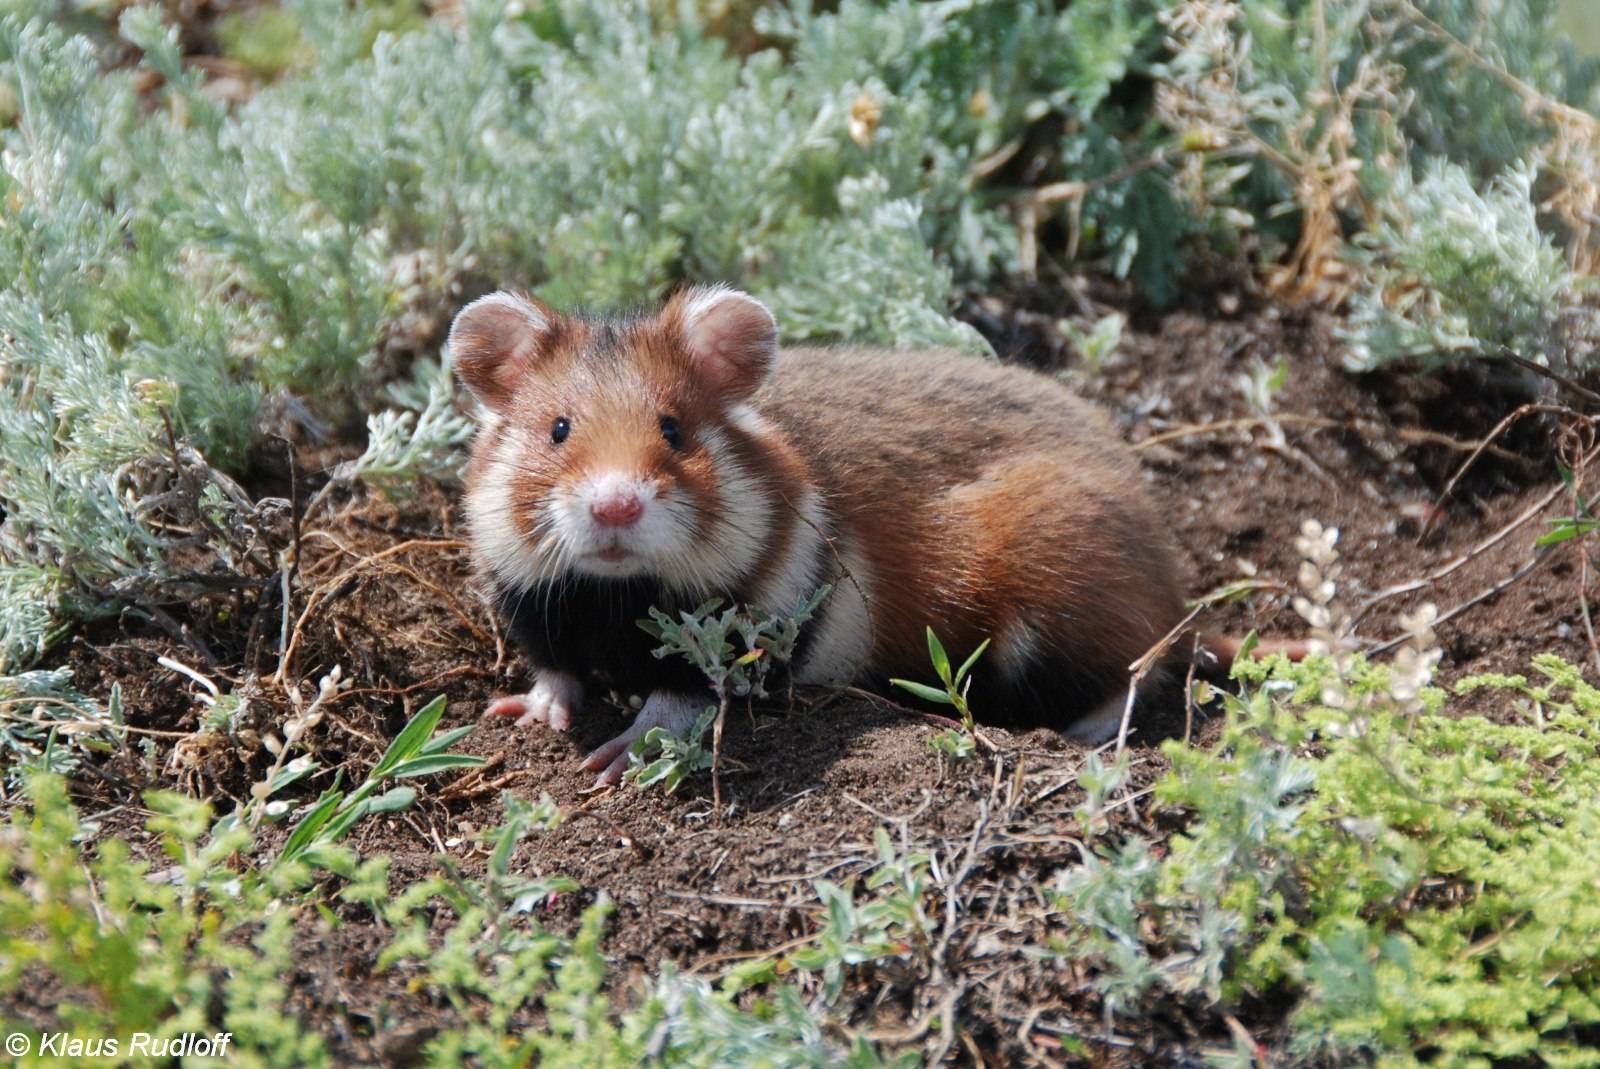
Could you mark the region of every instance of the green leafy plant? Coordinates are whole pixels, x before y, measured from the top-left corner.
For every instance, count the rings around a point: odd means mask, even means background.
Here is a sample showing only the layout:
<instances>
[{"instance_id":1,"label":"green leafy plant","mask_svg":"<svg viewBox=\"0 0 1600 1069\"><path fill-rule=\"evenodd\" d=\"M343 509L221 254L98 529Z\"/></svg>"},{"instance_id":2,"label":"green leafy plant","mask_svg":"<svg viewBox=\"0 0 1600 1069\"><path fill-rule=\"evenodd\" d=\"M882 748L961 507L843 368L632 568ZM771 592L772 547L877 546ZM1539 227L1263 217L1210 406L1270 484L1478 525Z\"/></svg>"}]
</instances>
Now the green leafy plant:
<instances>
[{"instance_id":1,"label":"green leafy plant","mask_svg":"<svg viewBox=\"0 0 1600 1069\"><path fill-rule=\"evenodd\" d=\"M0 997L47 977L68 994L55 1002L56 1026L83 1036L126 1036L141 1030L165 1039L192 1032L230 1031L242 1065L318 1067L332 1064L323 1037L301 1027L288 1005L287 977L295 954L293 913L272 906L312 886L308 867L288 864L268 874L236 868L232 862L250 843L249 828L237 824L214 836L209 806L174 794L153 791L144 797L152 812L149 822L173 868L158 874L132 856L123 840L108 837L91 852L83 845L89 831L69 804L62 779L44 774L31 778L27 790L32 809L16 808L0 834Z\"/></svg>"},{"instance_id":2,"label":"green leafy plant","mask_svg":"<svg viewBox=\"0 0 1600 1069\"><path fill-rule=\"evenodd\" d=\"M630 748L630 767L624 774L624 780L640 788L646 788L660 783L669 795L674 792L687 775L713 767L713 752L703 746L705 733L712 728L717 715L716 706L707 706L684 734L675 733L658 726L652 728ZM654 754L654 758L646 758L645 754Z\"/></svg>"},{"instance_id":3,"label":"green leafy plant","mask_svg":"<svg viewBox=\"0 0 1600 1069\"><path fill-rule=\"evenodd\" d=\"M1576 485L1573 472L1564 465L1558 465L1558 472L1563 482L1573 494L1574 511L1572 516L1551 517L1547 521L1551 528L1535 540L1535 546L1543 547L1587 536L1600 528L1600 519L1596 518Z\"/></svg>"},{"instance_id":4,"label":"green leafy plant","mask_svg":"<svg viewBox=\"0 0 1600 1069\"><path fill-rule=\"evenodd\" d=\"M254 75L271 78L310 57L302 32L300 19L290 10L281 8L258 8L243 12L228 13L218 24L218 35L224 55L238 62Z\"/></svg>"},{"instance_id":5,"label":"green leafy plant","mask_svg":"<svg viewBox=\"0 0 1600 1069\"><path fill-rule=\"evenodd\" d=\"M578 887L565 877L519 873L513 859L517 845L560 820L555 805L505 796L506 822L481 836L490 849L483 878L468 876L447 857L442 871L390 894L387 858L360 859L346 847L326 845L318 867L341 874L342 886L316 874L303 859L256 869L236 863L251 853L252 830L244 821L218 827L207 805L166 792L148 793L149 825L173 867L155 873L116 837L88 847L95 831L73 810L60 777L40 773L26 787L30 809L16 807L0 830L0 999L46 979L66 996L54 1001L49 1027L85 1036L125 1036L142 1030L162 1039L221 1030L233 1033L228 1059L250 1067L321 1067L336 1064L327 1039L301 1019L288 994L296 959L296 919L309 910L331 921L353 906L374 911L394 932L374 964L382 972L404 972L454 1012L421 1050L422 1064L505 1066L622 1066L638 1064L650 1050L660 1065L693 1069L756 1063L795 1069L841 1065L872 1069L891 1064L865 1039L840 1049L792 985L779 985L751 1010L669 967L614 1004L602 942L610 904L601 898L585 909L578 930L569 936L546 931L532 916L539 906ZM543 1026L530 1030L523 1015L534 1005L542 1006ZM12 1022L36 1046L40 1037L21 1021ZM118 1064L156 1065L133 1057Z\"/></svg>"},{"instance_id":6,"label":"green leafy plant","mask_svg":"<svg viewBox=\"0 0 1600 1069\"><path fill-rule=\"evenodd\" d=\"M1117 312L1112 312L1096 320L1086 329L1067 319L1058 320L1058 327L1070 343L1080 360L1082 372L1090 377L1097 377L1116 354L1122 342L1127 317Z\"/></svg>"},{"instance_id":7,"label":"green leafy plant","mask_svg":"<svg viewBox=\"0 0 1600 1069\"><path fill-rule=\"evenodd\" d=\"M293 860L319 844L338 842L358 820L372 813L404 811L417 799L415 789L400 784L373 798L374 792L391 781L435 774L454 769L481 767L485 763L482 757L447 752L450 746L473 730L470 724L433 735L446 705L442 694L423 707L392 741L376 765L368 773L364 781L348 794L334 786L323 793L295 826L280 852L280 860Z\"/></svg>"},{"instance_id":8,"label":"green leafy plant","mask_svg":"<svg viewBox=\"0 0 1600 1069\"><path fill-rule=\"evenodd\" d=\"M791 661L801 629L833 588L825 584L808 596L800 598L786 614L772 614L739 606L721 607L720 599L709 600L692 611L680 611L678 619L652 606L649 619L638 621L638 626L663 644L652 652L658 658L679 655L703 672L717 702L700 714L687 733L680 736L656 726L634 742L629 751L630 768L624 777L641 788L660 783L673 792L687 774L705 768L712 769L714 795L720 802L720 787L716 775L723 725L733 697L766 697L765 681L774 669ZM701 742L707 727L713 728L713 749L708 753ZM646 756L661 752L653 761Z\"/></svg>"},{"instance_id":9,"label":"green leafy plant","mask_svg":"<svg viewBox=\"0 0 1600 1069\"><path fill-rule=\"evenodd\" d=\"M474 725L465 725L434 735L447 703L441 694L420 709L393 740L360 784L348 793L338 785L343 770L335 777L335 783L304 809L277 855L278 864L323 857L323 847L340 841L357 822L369 814L406 811L416 802L416 790L395 781L457 769L482 767L483 757L448 752L450 747L473 730ZM340 690L341 675L337 667L320 682L317 700L285 724L284 741L276 742L277 758L265 778L252 787L250 804L219 821L219 834L240 823L255 828L263 819L288 814L289 804L272 799L286 788L316 773L321 765L308 754L288 761L289 752L321 718L323 704ZM387 786L381 796L374 793Z\"/></svg>"},{"instance_id":10,"label":"green leafy plant","mask_svg":"<svg viewBox=\"0 0 1600 1069\"><path fill-rule=\"evenodd\" d=\"M465 456L464 450L473 433L473 423L457 410L450 362L419 361L409 383L391 384L387 393L398 406L367 417L367 446L358 458L335 465L328 482L308 510L331 489L362 483L403 499L422 477L448 483L458 480Z\"/></svg>"},{"instance_id":11,"label":"green leafy plant","mask_svg":"<svg viewBox=\"0 0 1600 1069\"><path fill-rule=\"evenodd\" d=\"M976 753L976 743L973 735L962 729L948 728L937 732L928 737L927 744L930 751L941 760L961 761L969 758Z\"/></svg>"},{"instance_id":12,"label":"green leafy plant","mask_svg":"<svg viewBox=\"0 0 1600 1069\"><path fill-rule=\"evenodd\" d=\"M0 766L4 766L6 787L15 790L36 772L48 772L65 775L75 771L86 754L107 751L122 742L122 699L120 685L114 685L104 705L75 689L70 669L62 668L0 676Z\"/></svg>"},{"instance_id":13,"label":"green leafy plant","mask_svg":"<svg viewBox=\"0 0 1600 1069\"><path fill-rule=\"evenodd\" d=\"M1428 367L1465 358L1497 360L1505 350L1562 372L1583 362L1589 347L1581 341L1600 329L1600 318L1582 306L1587 282L1570 269L1555 241L1538 227L1534 169L1524 166L1507 171L1480 193L1466 169L1453 164L1437 164L1414 183L1407 182L1378 225L1358 239L1372 263L1368 284L1357 299L1345 338L1350 342L1349 366L1367 371L1390 360L1409 359Z\"/></svg>"},{"instance_id":14,"label":"green leafy plant","mask_svg":"<svg viewBox=\"0 0 1600 1069\"><path fill-rule=\"evenodd\" d=\"M927 960L934 924L925 909L929 856L921 852L897 852L887 831L880 826L873 835L879 862L865 883L869 893L864 902L857 904L854 886L843 886L827 880L814 881L814 888L823 908L823 923L809 946L790 955L787 960L793 967L821 974L823 1000L831 1004L839 998L850 966L896 958L912 952Z\"/></svg>"},{"instance_id":15,"label":"green leafy plant","mask_svg":"<svg viewBox=\"0 0 1600 1069\"><path fill-rule=\"evenodd\" d=\"M1155 787L1158 803L1185 815L1184 829L1162 846L1079 816L1091 838L1081 866L1058 874L1054 900L1075 926L1061 951L1089 955L1098 963L1097 985L1113 1013L1144 1012L1167 998L1220 1009L1270 989L1293 1000L1288 1059L1368 1059L1384 1065L1487 1064L1520 1057L1549 1066L1596 1064L1584 1032L1597 1018L1589 1006L1600 969L1600 943L1584 890L1596 874L1582 843L1590 832L1600 739L1600 693L1559 657L1535 658L1540 683L1521 676L1484 676L1457 683L1457 694L1488 690L1502 695L1509 717L1497 720L1442 712L1448 695L1427 685L1439 656L1429 605L1401 616L1408 638L1391 665L1374 665L1337 649L1345 625L1334 594L1336 533L1310 523L1300 542L1307 559L1297 606L1330 651L1294 664L1281 657L1236 662L1245 693L1220 696L1227 719L1220 740L1205 751L1167 743L1172 769ZM1088 784L1092 803L1119 777L1094 766Z\"/></svg>"},{"instance_id":16,"label":"green leafy plant","mask_svg":"<svg viewBox=\"0 0 1600 1069\"><path fill-rule=\"evenodd\" d=\"M967 694L971 684L970 672L990 644L989 638L981 642L961 665L953 670L947 653L932 628L928 626L926 633L930 660L943 689L903 679L890 679L891 683L926 701L953 707L959 716L965 744L948 738L950 730L935 738L929 742L935 753L949 752L952 757L970 756L975 742L975 720L967 702Z\"/></svg>"}]
</instances>

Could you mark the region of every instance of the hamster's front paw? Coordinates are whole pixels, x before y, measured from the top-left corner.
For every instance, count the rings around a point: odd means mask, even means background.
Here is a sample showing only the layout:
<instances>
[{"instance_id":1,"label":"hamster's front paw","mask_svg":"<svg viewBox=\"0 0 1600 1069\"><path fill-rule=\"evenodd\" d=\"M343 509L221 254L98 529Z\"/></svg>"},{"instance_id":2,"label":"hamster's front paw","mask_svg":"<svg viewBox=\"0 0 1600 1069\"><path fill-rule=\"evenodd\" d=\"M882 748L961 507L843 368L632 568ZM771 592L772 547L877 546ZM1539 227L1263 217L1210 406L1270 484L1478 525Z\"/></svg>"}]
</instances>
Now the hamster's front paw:
<instances>
[{"instance_id":1,"label":"hamster's front paw","mask_svg":"<svg viewBox=\"0 0 1600 1069\"><path fill-rule=\"evenodd\" d=\"M546 724L553 729L563 731L571 726L573 711L581 706L583 691L582 683L575 677L552 669L539 669L534 687L526 694L501 698L491 703L487 710L490 715L517 717L516 726L525 727L537 722Z\"/></svg>"},{"instance_id":2,"label":"hamster's front paw","mask_svg":"<svg viewBox=\"0 0 1600 1069\"><path fill-rule=\"evenodd\" d=\"M673 733L683 733L692 727L698 715L709 702L704 698L695 698L656 691L651 694L627 730L591 753L582 763L581 768L599 772L595 787L616 785L629 766L628 751L634 741L643 737L651 728L659 726Z\"/></svg>"}]
</instances>

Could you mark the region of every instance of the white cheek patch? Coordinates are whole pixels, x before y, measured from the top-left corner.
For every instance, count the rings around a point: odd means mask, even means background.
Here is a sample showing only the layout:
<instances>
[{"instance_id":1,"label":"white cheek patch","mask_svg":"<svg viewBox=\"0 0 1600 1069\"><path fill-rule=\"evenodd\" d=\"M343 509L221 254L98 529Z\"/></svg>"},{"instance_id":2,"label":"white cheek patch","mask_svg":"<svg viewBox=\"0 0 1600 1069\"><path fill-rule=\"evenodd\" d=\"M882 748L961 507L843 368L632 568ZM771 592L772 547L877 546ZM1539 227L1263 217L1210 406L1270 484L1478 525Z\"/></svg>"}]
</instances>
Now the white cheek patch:
<instances>
[{"instance_id":1,"label":"white cheek patch","mask_svg":"<svg viewBox=\"0 0 1600 1069\"><path fill-rule=\"evenodd\" d=\"M842 546L839 557L843 567L832 568L834 589L822 605L817 618L807 625L816 629L804 663L796 672L796 680L802 684L845 685L855 678L872 657L874 636L868 601L873 592L872 580L864 557L852 546Z\"/></svg>"},{"instance_id":2,"label":"white cheek patch","mask_svg":"<svg viewBox=\"0 0 1600 1069\"><path fill-rule=\"evenodd\" d=\"M802 597L809 597L820 584L819 573L822 567L823 554L827 553L824 536L828 521L820 496L816 491L808 489L797 503L780 505L784 513L777 521L791 523L793 530L785 556L759 590L750 598L753 604L772 613L787 613Z\"/></svg>"},{"instance_id":3,"label":"white cheek patch","mask_svg":"<svg viewBox=\"0 0 1600 1069\"><path fill-rule=\"evenodd\" d=\"M524 535L513 512L514 505L513 482L516 468L508 456L515 456L520 448L516 442L502 441L479 477L469 486L464 498L470 541L475 552L496 577L513 586L525 589L558 576L562 556L559 543L549 532L531 540ZM549 526L544 517L536 514L534 528L540 530Z\"/></svg>"},{"instance_id":4,"label":"white cheek patch","mask_svg":"<svg viewBox=\"0 0 1600 1069\"><path fill-rule=\"evenodd\" d=\"M773 507L760 481L740 463L723 432L713 428L701 432L701 442L710 455L719 480L718 492L720 513L707 517L709 532L704 538L695 534L698 516L695 506L683 499L669 498L659 504L685 538L677 554L660 562L659 574L671 588L698 596L727 592L748 576L767 545L773 522Z\"/></svg>"},{"instance_id":5,"label":"white cheek patch","mask_svg":"<svg viewBox=\"0 0 1600 1069\"><path fill-rule=\"evenodd\" d=\"M750 437L761 439L773 436L776 432L773 425L748 404L737 404L730 407L725 416L731 425Z\"/></svg>"}]
</instances>

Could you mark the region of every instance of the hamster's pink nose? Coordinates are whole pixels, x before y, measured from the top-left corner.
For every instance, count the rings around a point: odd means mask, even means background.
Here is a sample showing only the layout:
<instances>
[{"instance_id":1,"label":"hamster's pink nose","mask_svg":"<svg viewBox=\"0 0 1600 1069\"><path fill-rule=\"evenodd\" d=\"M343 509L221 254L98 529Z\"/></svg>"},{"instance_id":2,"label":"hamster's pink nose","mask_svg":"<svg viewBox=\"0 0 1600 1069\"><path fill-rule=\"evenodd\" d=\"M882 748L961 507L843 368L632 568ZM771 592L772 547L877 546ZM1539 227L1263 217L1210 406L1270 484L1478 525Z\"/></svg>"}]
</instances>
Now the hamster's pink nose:
<instances>
[{"instance_id":1,"label":"hamster's pink nose","mask_svg":"<svg viewBox=\"0 0 1600 1069\"><path fill-rule=\"evenodd\" d=\"M620 493L607 496L591 503L590 510L595 521L603 526L618 527L630 526L638 520L644 511L644 504L638 495L627 493Z\"/></svg>"}]
</instances>

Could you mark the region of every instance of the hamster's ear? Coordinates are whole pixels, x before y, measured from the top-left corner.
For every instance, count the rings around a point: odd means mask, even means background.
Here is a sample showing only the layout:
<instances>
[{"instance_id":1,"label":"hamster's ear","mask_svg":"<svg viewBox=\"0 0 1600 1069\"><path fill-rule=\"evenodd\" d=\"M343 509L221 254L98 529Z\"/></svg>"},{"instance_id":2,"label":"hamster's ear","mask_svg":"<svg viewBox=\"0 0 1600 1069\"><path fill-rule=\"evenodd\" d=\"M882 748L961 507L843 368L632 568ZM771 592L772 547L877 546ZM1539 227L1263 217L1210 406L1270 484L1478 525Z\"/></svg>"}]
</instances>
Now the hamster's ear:
<instances>
[{"instance_id":1,"label":"hamster's ear","mask_svg":"<svg viewBox=\"0 0 1600 1069\"><path fill-rule=\"evenodd\" d=\"M481 298L468 305L456 316L449 333L448 342L457 376L486 408L498 412L509 402L519 380L549 351L562 324L558 315L533 298L502 291Z\"/></svg>"},{"instance_id":2,"label":"hamster's ear","mask_svg":"<svg viewBox=\"0 0 1600 1069\"><path fill-rule=\"evenodd\" d=\"M675 326L697 370L711 386L729 400L741 400L755 391L765 379L777 354L777 328L775 319L763 304L744 293L721 285L689 287L671 298L663 317Z\"/></svg>"}]
</instances>

